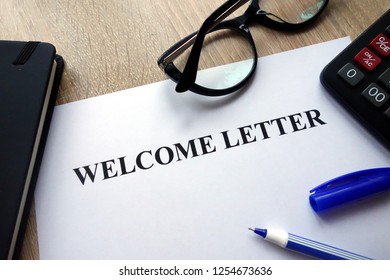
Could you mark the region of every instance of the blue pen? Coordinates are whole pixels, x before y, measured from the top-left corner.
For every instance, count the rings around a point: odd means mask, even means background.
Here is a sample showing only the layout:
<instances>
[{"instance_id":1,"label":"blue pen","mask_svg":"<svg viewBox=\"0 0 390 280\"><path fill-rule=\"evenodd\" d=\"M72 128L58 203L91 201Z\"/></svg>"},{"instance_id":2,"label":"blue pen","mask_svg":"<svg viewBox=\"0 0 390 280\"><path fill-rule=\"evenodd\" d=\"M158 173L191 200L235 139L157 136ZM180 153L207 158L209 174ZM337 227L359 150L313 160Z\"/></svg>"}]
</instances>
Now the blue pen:
<instances>
[{"instance_id":1,"label":"blue pen","mask_svg":"<svg viewBox=\"0 0 390 280\"><path fill-rule=\"evenodd\" d=\"M327 209L364 198L390 189L390 168L375 168L373 169L363 170L347 174L336 178L326 182L311 190L309 199L312 207L317 213Z\"/></svg>"},{"instance_id":2,"label":"blue pen","mask_svg":"<svg viewBox=\"0 0 390 280\"><path fill-rule=\"evenodd\" d=\"M261 229L257 228L253 229L250 228L248 229L261 236L267 241L271 242L283 248L289 249L300 253L314 257L319 259L330 260L369 260L369 258L353 253L331 246L321 243L286 232L277 230L273 230Z\"/></svg>"}]
</instances>

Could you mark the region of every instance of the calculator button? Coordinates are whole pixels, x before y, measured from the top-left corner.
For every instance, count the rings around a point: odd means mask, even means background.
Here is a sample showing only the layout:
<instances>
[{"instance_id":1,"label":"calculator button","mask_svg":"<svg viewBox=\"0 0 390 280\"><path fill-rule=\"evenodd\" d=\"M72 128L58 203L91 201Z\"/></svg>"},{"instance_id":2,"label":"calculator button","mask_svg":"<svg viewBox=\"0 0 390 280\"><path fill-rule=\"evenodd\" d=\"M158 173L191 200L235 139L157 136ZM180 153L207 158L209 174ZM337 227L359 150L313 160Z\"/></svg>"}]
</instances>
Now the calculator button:
<instances>
[{"instance_id":1,"label":"calculator button","mask_svg":"<svg viewBox=\"0 0 390 280\"><path fill-rule=\"evenodd\" d=\"M379 34L370 44L369 46L374 49L377 53L384 57L386 57L390 55L390 45L389 38L383 34Z\"/></svg>"},{"instance_id":2,"label":"calculator button","mask_svg":"<svg viewBox=\"0 0 390 280\"><path fill-rule=\"evenodd\" d=\"M390 68L388 68L379 78L380 81L389 89L390 89Z\"/></svg>"},{"instance_id":3,"label":"calculator button","mask_svg":"<svg viewBox=\"0 0 390 280\"><path fill-rule=\"evenodd\" d=\"M368 71L370 71L374 69L381 63L381 59L370 50L368 48L364 48L355 56L354 60L361 66Z\"/></svg>"},{"instance_id":4,"label":"calculator button","mask_svg":"<svg viewBox=\"0 0 390 280\"><path fill-rule=\"evenodd\" d=\"M351 63L348 63L338 71L338 75L347 82L350 86L354 86L360 82L364 77L364 74L356 67Z\"/></svg>"},{"instance_id":5,"label":"calculator button","mask_svg":"<svg viewBox=\"0 0 390 280\"><path fill-rule=\"evenodd\" d=\"M362 92L363 96L375 106L379 108L381 106L390 98L389 94L376 84L374 83L372 83Z\"/></svg>"}]
</instances>

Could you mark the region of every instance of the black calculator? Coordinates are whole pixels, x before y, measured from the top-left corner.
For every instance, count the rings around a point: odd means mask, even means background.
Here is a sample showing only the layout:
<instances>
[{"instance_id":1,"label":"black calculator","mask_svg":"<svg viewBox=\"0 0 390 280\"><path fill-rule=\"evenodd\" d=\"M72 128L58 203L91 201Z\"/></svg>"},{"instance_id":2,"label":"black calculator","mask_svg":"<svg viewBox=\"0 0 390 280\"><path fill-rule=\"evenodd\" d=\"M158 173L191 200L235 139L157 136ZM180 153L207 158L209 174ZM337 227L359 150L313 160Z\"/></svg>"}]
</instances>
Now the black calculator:
<instances>
[{"instance_id":1,"label":"black calculator","mask_svg":"<svg viewBox=\"0 0 390 280\"><path fill-rule=\"evenodd\" d=\"M320 79L325 88L360 121L367 128L384 143L387 148L390 149L390 10L389 10L375 22L325 67L321 74Z\"/></svg>"}]
</instances>

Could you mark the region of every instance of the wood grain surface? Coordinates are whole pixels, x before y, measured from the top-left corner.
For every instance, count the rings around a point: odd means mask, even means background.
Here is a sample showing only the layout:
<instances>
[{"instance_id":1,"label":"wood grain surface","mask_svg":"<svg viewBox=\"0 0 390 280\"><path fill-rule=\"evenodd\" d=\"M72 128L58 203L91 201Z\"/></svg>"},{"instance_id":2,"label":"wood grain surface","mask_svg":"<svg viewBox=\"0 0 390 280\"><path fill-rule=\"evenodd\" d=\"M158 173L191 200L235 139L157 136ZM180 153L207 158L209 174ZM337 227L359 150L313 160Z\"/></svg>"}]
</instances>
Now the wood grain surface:
<instances>
[{"instance_id":1,"label":"wood grain surface","mask_svg":"<svg viewBox=\"0 0 390 280\"><path fill-rule=\"evenodd\" d=\"M0 0L0 40L31 40L46 41L55 45L58 53L62 55L66 64L56 104L72 102L124 89L164 80L165 76L156 64L157 58L169 47L186 35L197 30L208 15L224 2L223 0L142 0L22 0ZM342 37L349 36L354 39L390 7L389 0L330 0L329 6L320 19L315 25L303 31L288 33L271 30L253 23L250 27L260 57ZM35 212L34 206L31 211L21 257L23 259L39 259ZM215 57L212 63L219 64L228 62L223 55ZM225 50L231 56L239 56L239 49L234 48Z\"/></svg>"}]
</instances>

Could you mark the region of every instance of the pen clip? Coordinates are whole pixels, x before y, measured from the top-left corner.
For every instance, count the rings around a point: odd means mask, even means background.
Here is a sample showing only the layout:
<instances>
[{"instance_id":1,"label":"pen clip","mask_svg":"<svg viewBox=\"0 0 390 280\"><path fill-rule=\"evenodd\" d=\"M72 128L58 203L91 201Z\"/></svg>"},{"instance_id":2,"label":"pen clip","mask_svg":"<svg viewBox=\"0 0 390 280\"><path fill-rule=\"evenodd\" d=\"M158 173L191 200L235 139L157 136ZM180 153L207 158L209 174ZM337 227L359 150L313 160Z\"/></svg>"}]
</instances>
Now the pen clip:
<instances>
[{"instance_id":1,"label":"pen clip","mask_svg":"<svg viewBox=\"0 0 390 280\"><path fill-rule=\"evenodd\" d=\"M326 182L310 190L310 193L317 193L332 189L340 188L344 188L352 183L352 185L362 180L366 181L368 183L373 180L378 179L383 180L384 178L390 181L390 168L373 168L375 169L370 169L358 171L350 173L337 177Z\"/></svg>"}]
</instances>

